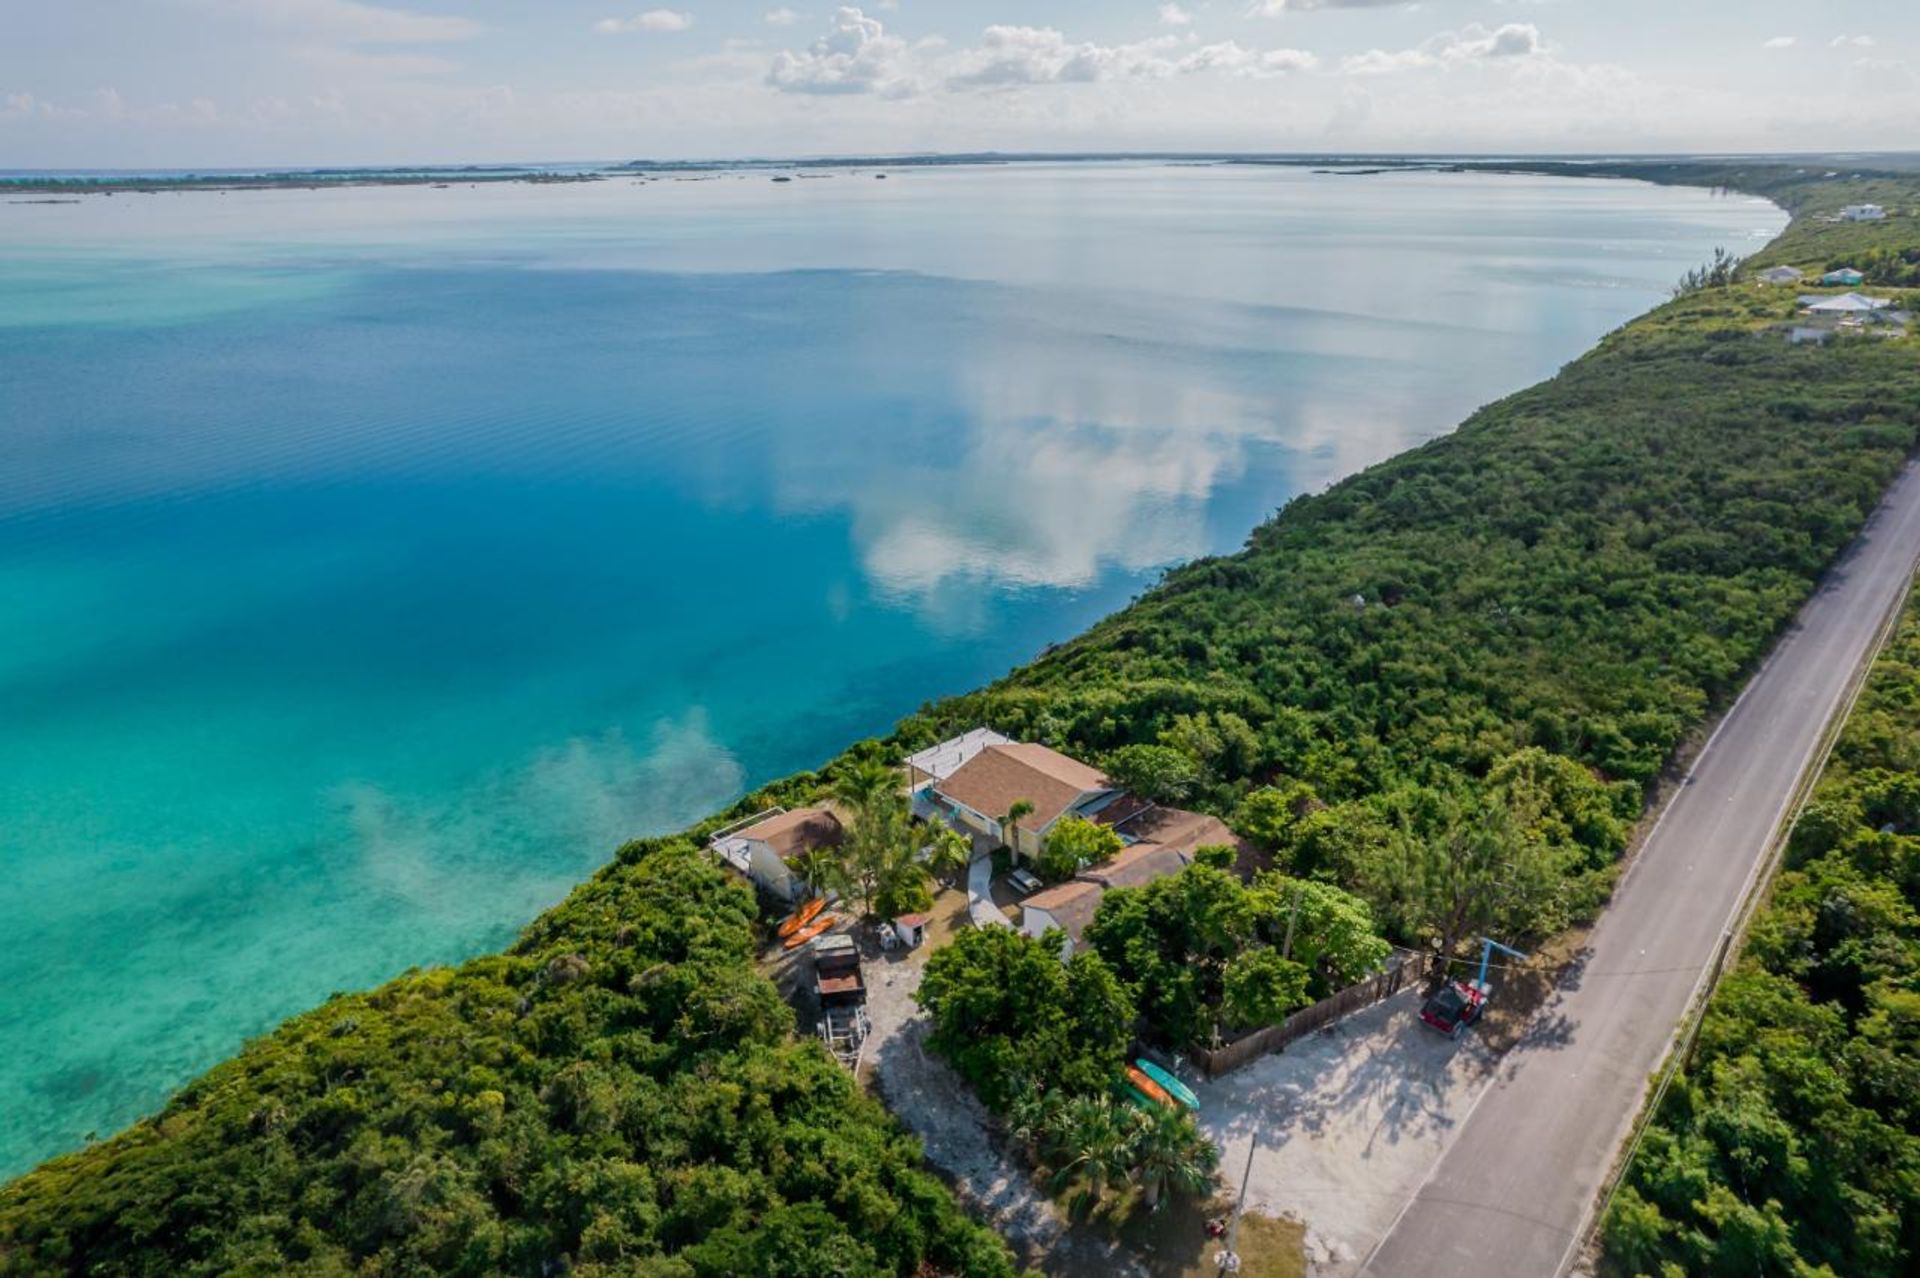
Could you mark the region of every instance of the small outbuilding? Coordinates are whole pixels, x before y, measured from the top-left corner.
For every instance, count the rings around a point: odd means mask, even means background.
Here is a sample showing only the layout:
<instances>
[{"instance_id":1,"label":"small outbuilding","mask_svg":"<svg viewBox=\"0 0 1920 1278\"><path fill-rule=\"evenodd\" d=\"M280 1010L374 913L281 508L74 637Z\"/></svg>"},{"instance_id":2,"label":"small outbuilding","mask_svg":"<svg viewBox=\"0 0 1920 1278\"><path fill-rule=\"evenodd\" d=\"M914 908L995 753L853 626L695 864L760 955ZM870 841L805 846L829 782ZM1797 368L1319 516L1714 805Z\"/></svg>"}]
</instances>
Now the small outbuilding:
<instances>
[{"instance_id":1,"label":"small outbuilding","mask_svg":"<svg viewBox=\"0 0 1920 1278\"><path fill-rule=\"evenodd\" d=\"M900 916L891 922L891 928L899 943L909 950L918 946L925 940L925 932L930 916L925 913L913 913Z\"/></svg>"},{"instance_id":2,"label":"small outbuilding","mask_svg":"<svg viewBox=\"0 0 1920 1278\"><path fill-rule=\"evenodd\" d=\"M1851 268L1838 268L1823 275L1821 281L1824 285L1853 287L1864 283L1865 276L1858 270Z\"/></svg>"},{"instance_id":3,"label":"small outbuilding","mask_svg":"<svg viewBox=\"0 0 1920 1278\"><path fill-rule=\"evenodd\" d=\"M1857 222L1868 222L1884 220L1887 216L1886 209L1876 204L1865 203L1847 206L1840 211L1839 218L1844 221Z\"/></svg>"},{"instance_id":4,"label":"small outbuilding","mask_svg":"<svg viewBox=\"0 0 1920 1278\"><path fill-rule=\"evenodd\" d=\"M1774 285L1783 285L1797 283L1803 278L1804 272L1792 266L1776 266L1759 272L1756 278L1762 282Z\"/></svg>"}]
</instances>

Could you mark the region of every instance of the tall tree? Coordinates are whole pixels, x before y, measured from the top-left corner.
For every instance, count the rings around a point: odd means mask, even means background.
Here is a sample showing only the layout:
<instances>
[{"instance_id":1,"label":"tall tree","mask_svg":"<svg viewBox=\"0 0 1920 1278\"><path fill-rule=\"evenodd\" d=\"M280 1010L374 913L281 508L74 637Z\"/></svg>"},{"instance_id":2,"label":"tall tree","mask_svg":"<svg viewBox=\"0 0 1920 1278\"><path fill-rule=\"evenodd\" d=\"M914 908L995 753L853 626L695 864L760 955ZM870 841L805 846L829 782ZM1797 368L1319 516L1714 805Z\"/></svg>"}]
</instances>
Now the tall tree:
<instances>
[{"instance_id":1,"label":"tall tree","mask_svg":"<svg viewBox=\"0 0 1920 1278\"><path fill-rule=\"evenodd\" d=\"M864 915L889 918L930 906L928 865L921 857L921 839L913 827L901 775L880 762L866 760L845 773L833 790L849 826L848 835L828 873L834 886L846 896L859 902Z\"/></svg>"},{"instance_id":2,"label":"tall tree","mask_svg":"<svg viewBox=\"0 0 1920 1278\"><path fill-rule=\"evenodd\" d=\"M1001 821L1003 840L1009 847L1017 847L1015 840L1018 829L1019 822L1035 811L1034 803L1025 799L1019 799L1012 803Z\"/></svg>"}]
</instances>

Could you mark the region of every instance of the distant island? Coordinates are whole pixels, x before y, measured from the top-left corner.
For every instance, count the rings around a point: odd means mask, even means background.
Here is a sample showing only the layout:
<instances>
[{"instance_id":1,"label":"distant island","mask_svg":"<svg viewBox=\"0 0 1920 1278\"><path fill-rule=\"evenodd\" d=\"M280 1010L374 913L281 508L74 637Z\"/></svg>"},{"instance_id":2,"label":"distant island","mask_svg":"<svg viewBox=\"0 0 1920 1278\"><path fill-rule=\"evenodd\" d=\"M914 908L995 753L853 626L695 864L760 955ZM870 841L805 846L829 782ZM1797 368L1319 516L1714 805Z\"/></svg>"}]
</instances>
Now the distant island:
<instances>
[{"instance_id":1,"label":"distant island","mask_svg":"<svg viewBox=\"0 0 1920 1278\"><path fill-rule=\"evenodd\" d=\"M1551 154L1505 157L1232 152L984 152L686 159L637 159L610 163L437 166L373 166L197 171L0 172L0 194L96 194L255 190L310 190L336 187L522 183L572 184L635 176L767 171L859 170L1132 162L1207 165L1261 165L1308 168L1330 176L1375 176L1398 172L1476 172L1628 178L1680 185L1734 185L1737 179L1760 195L1792 183L1894 179L1920 173L1920 158L1906 153L1866 153L1845 156L1767 155L1729 157L1654 155L1601 158Z\"/></svg>"}]
</instances>

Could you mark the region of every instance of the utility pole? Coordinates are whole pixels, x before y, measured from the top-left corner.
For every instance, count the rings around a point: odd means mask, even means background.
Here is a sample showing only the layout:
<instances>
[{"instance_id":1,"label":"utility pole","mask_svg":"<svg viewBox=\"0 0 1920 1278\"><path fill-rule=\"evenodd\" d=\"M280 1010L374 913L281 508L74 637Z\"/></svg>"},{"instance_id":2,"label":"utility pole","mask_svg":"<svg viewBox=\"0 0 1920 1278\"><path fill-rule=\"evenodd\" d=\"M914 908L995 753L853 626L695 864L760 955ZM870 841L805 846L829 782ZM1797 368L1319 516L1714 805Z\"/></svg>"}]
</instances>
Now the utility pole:
<instances>
[{"instance_id":1,"label":"utility pole","mask_svg":"<svg viewBox=\"0 0 1920 1278\"><path fill-rule=\"evenodd\" d=\"M1223 1273L1237 1273L1243 1266L1237 1252L1237 1235L1241 1217L1243 1213L1254 1158L1258 1143L1257 1131L1251 1141L1238 1197L1226 1237L1225 1247L1215 1257L1217 1268Z\"/></svg>"},{"instance_id":2,"label":"utility pole","mask_svg":"<svg viewBox=\"0 0 1920 1278\"><path fill-rule=\"evenodd\" d=\"M1303 892L1303 888L1297 884L1293 896L1283 946L1283 959L1290 958L1290 950L1295 931L1295 926Z\"/></svg>"}]
</instances>

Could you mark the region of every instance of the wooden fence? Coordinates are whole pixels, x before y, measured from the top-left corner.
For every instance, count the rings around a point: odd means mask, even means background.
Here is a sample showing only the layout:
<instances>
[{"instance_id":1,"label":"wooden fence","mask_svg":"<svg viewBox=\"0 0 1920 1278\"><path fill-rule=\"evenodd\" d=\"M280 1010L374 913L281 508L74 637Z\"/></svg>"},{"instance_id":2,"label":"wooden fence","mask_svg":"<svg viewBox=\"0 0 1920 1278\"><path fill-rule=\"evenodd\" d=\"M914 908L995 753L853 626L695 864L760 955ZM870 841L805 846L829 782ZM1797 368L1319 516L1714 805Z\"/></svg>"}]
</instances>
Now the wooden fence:
<instances>
[{"instance_id":1,"label":"wooden fence","mask_svg":"<svg viewBox=\"0 0 1920 1278\"><path fill-rule=\"evenodd\" d=\"M1386 999L1420 977L1427 963L1427 956L1409 952L1398 952L1384 970L1289 1016L1283 1023L1254 1031L1214 1049L1192 1048L1191 1059L1211 1079L1242 1067L1261 1056L1284 1049L1287 1044L1363 1008Z\"/></svg>"}]
</instances>

